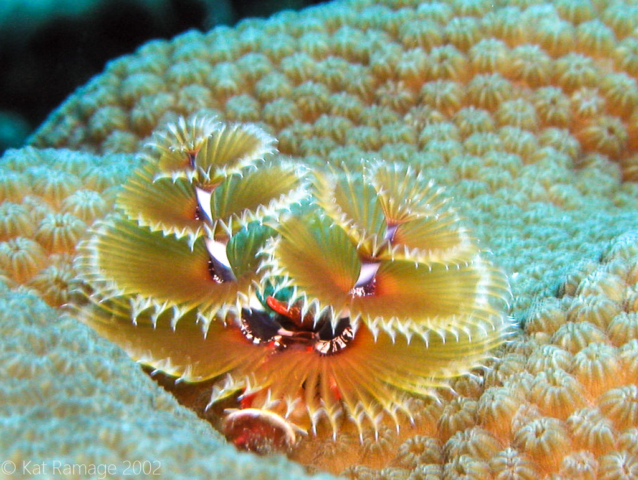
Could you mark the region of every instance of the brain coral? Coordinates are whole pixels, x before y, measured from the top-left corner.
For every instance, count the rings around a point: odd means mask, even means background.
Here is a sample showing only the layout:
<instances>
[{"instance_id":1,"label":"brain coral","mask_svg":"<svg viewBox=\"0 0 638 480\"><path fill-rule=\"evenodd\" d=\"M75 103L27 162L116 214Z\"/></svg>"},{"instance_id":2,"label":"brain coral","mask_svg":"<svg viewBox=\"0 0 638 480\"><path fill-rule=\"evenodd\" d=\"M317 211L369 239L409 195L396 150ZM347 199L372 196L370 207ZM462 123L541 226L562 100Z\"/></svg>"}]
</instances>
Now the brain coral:
<instances>
[{"instance_id":1,"label":"brain coral","mask_svg":"<svg viewBox=\"0 0 638 480\"><path fill-rule=\"evenodd\" d=\"M248 463L227 447L214 446L214 433L141 375L121 353L56 308L73 300L75 241L94 221L112 209L118 187L138 163L136 155L154 132L182 116L215 115L226 121L254 123L279 140L278 149L292 160L313 167L353 168L362 159L410 163L454 195L453 205L472 225L476 236L509 275L514 298L510 309L525 331L494 354L487 368L459 378L436 401L416 399L414 424L400 430L382 429L360 441L356 432L344 432L337 438L308 438L291 456L304 464L359 478L637 478L638 330L637 322L638 236L635 232L638 208L638 7L628 0L482 1L353 0L214 29L206 34L190 32L171 41L152 41L133 54L111 62L102 73L68 99L35 134L28 148L7 152L0 162L0 278L4 282L2 317L4 370L3 427L12 433L1 445L5 458L50 461L56 458L96 463L140 458L156 444L166 471L241 478L259 472L266 476L300 475L299 467L274 456ZM210 460L213 451L227 460L218 468Z\"/></svg>"}]
</instances>

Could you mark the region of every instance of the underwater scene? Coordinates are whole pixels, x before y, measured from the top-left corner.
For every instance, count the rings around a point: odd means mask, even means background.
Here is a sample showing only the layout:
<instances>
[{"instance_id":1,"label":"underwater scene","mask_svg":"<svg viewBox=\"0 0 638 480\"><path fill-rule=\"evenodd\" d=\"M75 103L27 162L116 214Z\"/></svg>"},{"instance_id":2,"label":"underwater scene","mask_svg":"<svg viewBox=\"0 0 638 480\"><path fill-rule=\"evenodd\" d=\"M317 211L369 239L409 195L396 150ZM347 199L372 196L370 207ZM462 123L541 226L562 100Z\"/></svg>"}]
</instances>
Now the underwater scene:
<instances>
[{"instance_id":1,"label":"underwater scene","mask_svg":"<svg viewBox=\"0 0 638 480\"><path fill-rule=\"evenodd\" d=\"M638 480L638 3L632 0L350 0L323 2L150 1L32 2L7 0L0 9L3 100L0 104L0 388L0 478L75 479L134 478L496 480ZM43 54L34 45L56 47L55 39L84 53Z\"/></svg>"}]
</instances>

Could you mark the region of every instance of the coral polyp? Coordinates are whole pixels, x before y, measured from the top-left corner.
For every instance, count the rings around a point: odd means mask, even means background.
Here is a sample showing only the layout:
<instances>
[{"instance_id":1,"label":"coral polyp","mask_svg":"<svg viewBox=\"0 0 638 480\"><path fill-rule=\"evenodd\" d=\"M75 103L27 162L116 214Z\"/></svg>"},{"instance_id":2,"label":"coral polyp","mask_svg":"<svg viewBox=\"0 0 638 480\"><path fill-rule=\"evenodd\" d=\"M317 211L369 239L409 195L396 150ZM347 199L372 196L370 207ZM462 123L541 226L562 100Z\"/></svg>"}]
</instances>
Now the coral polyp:
<instances>
[{"instance_id":1,"label":"coral polyp","mask_svg":"<svg viewBox=\"0 0 638 480\"><path fill-rule=\"evenodd\" d=\"M423 173L402 164L362 161L350 170L308 172L275 153L274 140L253 125L225 124L206 117L183 120L156 134L143 163L124 185L117 201L118 210L94 226L91 236L81 244L76 264L89 302L80 310L82 320L122 347L134 358L156 370L189 382L213 381L209 408L237 399L236 407L247 414L230 413L223 429L238 446L260 450L271 444L292 448L296 430L333 433L352 429L361 437L414 419L413 397L437 397L437 387L450 388L447 381L484 365L495 347L503 343L514 328L506 313L510 292L506 276L487 259L470 232L442 192ZM284 435L285 441L260 441L265 434Z\"/></svg>"}]
</instances>

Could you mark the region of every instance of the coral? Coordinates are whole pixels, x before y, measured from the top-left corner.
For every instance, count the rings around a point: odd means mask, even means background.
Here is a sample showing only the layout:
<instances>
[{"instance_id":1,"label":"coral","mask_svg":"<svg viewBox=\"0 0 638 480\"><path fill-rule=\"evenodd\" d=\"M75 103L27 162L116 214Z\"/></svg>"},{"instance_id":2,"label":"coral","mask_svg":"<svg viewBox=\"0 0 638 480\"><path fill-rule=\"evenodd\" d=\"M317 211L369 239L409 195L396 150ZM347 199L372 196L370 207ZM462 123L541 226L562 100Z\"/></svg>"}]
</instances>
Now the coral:
<instances>
[{"instance_id":1,"label":"coral","mask_svg":"<svg viewBox=\"0 0 638 480\"><path fill-rule=\"evenodd\" d=\"M444 115L450 115L456 111L461 107L464 93L462 85L456 82L444 80L436 80L436 81L425 83L421 89L419 100L424 104L429 106Z\"/></svg>"},{"instance_id":2,"label":"coral","mask_svg":"<svg viewBox=\"0 0 638 480\"><path fill-rule=\"evenodd\" d=\"M590 295L592 296L579 297L575 299L567 313L567 319L572 322L577 322L586 321L602 329L606 329L614 317L620 313L622 307L617 303L612 301L607 297L603 295Z\"/></svg>"},{"instance_id":3,"label":"coral","mask_svg":"<svg viewBox=\"0 0 638 480\"><path fill-rule=\"evenodd\" d=\"M574 29L573 25L566 21L556 18L549 17L542 20L536 25L536 29L532 31L534 41L552 56L557 57L563 55L568 52L573 48L574 38Z\"/></svg>"},{"instance_id":4,"label":"coral","mask_svg":"<svg viewBox=\"0 0 638 480\"><path fill-rule=\"evenodd\" d=\"M4 241L19 236L23 236L30 237L33 233L33 228L32 220L29 214L29 210L23 205L10 202L5 202L0 205L0 240Z\"/></svg>"},{"instance_id":5,"label":"coral","mask_svg":"<svg viewBox=\"0 0 638 480\"><path fill-rule=\"evenodd\" d=\"M440 443L435 439L424 436L414 436L405 441L399 448L397 453L396 460L399 466L411 469L416 469L419 465L440 464L442 460L442 449Z\"/></svg>"},{"instance_id":6,"label":"coral","mask_svg":"<svg viewBox=\"0 0 638 480\"><path fill-rule=\"evenodd\" d=\"M534 350L529 356L526 366L527 370L534 374L538 374L552 368L552 371L570 371L572 366L573 356L568 352L554 345L542 345Z\"/></svg>"},{"instance_id":7,"label":"coral","mask_svg":"<svg viewBox=\"0 0 638 480\"><path fill-rule=\"evenodd\" d=\"M514 5L507 5L500 9L496 9L487 13L483 18L483 24L488 34L493 35L497 38L503 40L508 46L513 47L520 45L527 33L526 28L522 25L521 18L521 10Z\"/></svg>"},{"instance_id":8,"label":"coral","mask_svg":"<svg viewBox=\"0 0 638 480\"><path fill-rule=\"evenodd\" d=\"M503 439L508 438L511 433L512 427L512 421L519 408L523 405L523 401L517 395L505 388L501 387L490 387L481 397L478 402L477 415L479 419L479 424L489 431L493 433L499 438Z\"/></svg>"},{"instance_id":9,"label":"coral","mask_svg":"<svg viewBox=\"0 0 638 480\"><path fill-rule=\"evenodd\" d=\"M578 323L566 323L561 326L551 338L551 342L556 345L573 354L578 353L587 346L592 343L605 343L609 341L603 330L588 322L582 322Z\"/></svg>"},{"instance_id":10,"label":"coral","mask_svg":"<svg viewBox=\"0 0 638 480\"><path fill-rule=\"evenodd\" d=\"M506 64L507 72L507 76L513 80L524 82L531 87L537 88L549 84L551 77L551 57L537 45L532 45L528 44L519 46L513 49L510 56L510 61ZM545 89L538 89L538 94Z\"/></svg>"},{"instance_id":11,"label":"coral","mask_svg":"<svg viewBox=\"0 0 638 480\"><path fill-rule=\"evenodd\" d=\"M620 302L623 298L623 291L624 281L620 276L607 269L601 269L582 280L576 292L579 296L584 297L592 295L604 295L613 301Z\"/></svg>"},{"instance_id":12,"label":"coral","mask_svg":"<svg viewBox=\"0 0 638 480\"><path fill-rule=\"evenodd\" d=\"M64 199L61 206L63 212L68 213L78 218L84 222L90 222L95 219L103 216L107 212L108 206L107 202L102 197L99 193L93 190L79 190Z\"/></svg>"},{"instance_id":13,"label":"coral","mask_svg":"<svg viewBox=\"0 0 638 480\"><path fill-rule=\"evenodd\" d=\"M636 442L638 431L638 429L630 429L625 430L622 435L618 438L618 443L619 449L635 455L636 453L636 448L638 445Z\"/></svg>"},{"instance_id":14,"label":"coral","mask_svg":"<svg viewBox=\"0 0 638 480\"><path fill-rule=\"evenodd\" d=\"M611 320L608 326L608 334L613 344L617 346L621 346L635 339L638 339L638 317L637 312L634 311L630 312L621 312Z\"/></svg>"},{"instance_id":15,"label":"coral","mask_svg":"<svg viewBox=\"0 0 638 480\"><path fill-rule=\"evenodd\" d=\"M526 130L535 130L537 126L537 121L535 109L533 105L521 99L505 101L500 105L495 113L495 119L500 126L511 126L520 128Z\"/></svg>"},{"instance_id":16,"label":"coral","mask_svg":"<svg viewBox=\"0 0 638 480\"><path fill-rule=\"evenodd\" d=\"M3 169L0 173L0 198L3 202L8 201L18 201L22 200L24 193L27 189L27 182L25 178L17 173L8 169Z\"/></svg>"},{"instance_id":17,"label":"coral","mask_svg":"<svg viewBox=\"0 0 638 480\"><path fill-rule=\"evenodd\" d=\"M485 462L480 461L468 455L464 455L459 457L454 457L452 461L446 464L443 471L445 478L461 478L471 480L476 480L489 478L490 474L490 466Z\"/></svg>"},{"instance_id":18,"label":"coral","mask_svg":"<svg viewBox=\"0 0 638 480\"><path fill-rule=\"evenodd\" d=\"M627 1L469 1L420 3L412 0L348 0L202 33L190 32L170 41L152 41L134 53L109 63L104 71L64 102L29 140L33 147L7 152L0 162L0 199L4 206L2 221L1 301L35 293L53 305L76 301L68 254L51 253L35 240L37 226L47 218L67 213L98 229L113 207L120 185L138 183L128 196L147 191L149 171L131 174L153 133L183 116L216 115L223 121L251 121L280 141L279 150L290 161L314 171L329 164L338 170L384 159L410 164L446 188L450 199L445 209L467 217L479 245L507 272L514 293L509 312L523 327L524 333L513 337L468 377L448 383L456 392L437 389L440 403L409 399L414 424L399 410L400 431L378 427L385 446L371 458L363 459L356 425L339 431L335 443L329 427L301 439L295 460L315 468L368 476L441 478L445 474L490 475L494 478L573 478L630 476L636 463L634 426L632 393L638 368L635 320L635 242L625 234L635 228L638 131L635 82L638 69L636 7ZM157 443L168 472L188 470L195 477L210 478L213 463L187 459L209 458L211 431L183 413L155 412L173 401L122 356L113 361L113 349L59 311L41 307L47 320L26 331L14 329L30 319L19 313L3 322L8 380L2 408L16 443L2 445L8 459L32 456L34 449L49 452L42 458L121 459ZM395 460L399 450L412 436L430 438L442 445L454 438L459 427L470 430L480 427L501 441L502 449L485 460L458 453L410 470ZM295 466L269 457L256 461L229 462L238 477L295 471ZM174 208L166 219L146 197L148 227L185 216ZM565 408L559 399L575 384L588 403ZM207 233L185 224L174 232L199 245ZM25 415L25 399L66 415ZM30 347L52 350L49 364L34 355L8 361ZM560 432L564 441L532 442L532 432ZM88 359L97 359L95 374L73 375ZM71 416L75 404L91 410L85 421ZM132 400L145 395L156 400L135 411ZM245 390L250 379L231 378L226 385ZM175 181L174 199L183 195L184 179ZM51 437L58 431L54 447L31 439ZM545 455L542 445L556 445L555 457ZM226 447L215 458L236 458ZM374 429L364 428L365 441L374 440ZM256 395L251 401L263 406L267 399ZM9 400L14 385L20 402ZM551 384L546 372L564 383ZM166 190L170 178L155 183ZM103 383L96 387L90 380L99 376ZM117 417L107 413L115 401ZM72 340L58 340L66 330ZM177 457L183 469L174 471Z\"/></svg>"},{"instance_id":19,"label":"coral","mask_svg":"<svg viewBox=\"0 0 638 480\"><path fill-rule=\"evenodd\" d=\"M521 428L515 433L513 441L514 445L527 455L534 459L547 472L557 471L562 461L563 456L571 450L571 442L567 430L562 422L556 419L549 417L542 418L533 420Z\"/></svg>"},{"instance_id":20,"label":"coral","mask_svg":"<svg viewBox=\"0 0 638 480\"><path fill-rule=\"evenodd\" d=\"M446 443L444 447L444 453L447 458L453 458L468 454L471 458L487 461L501 450L500 442L488 432L478 427L474 427L464 431L457 431Z\"/></svg>"},{"instance_id":21,"label":"coral","mask_svg":"<svg viewBox=\"0 0 638 480\"><path fill-rule=\"evenodd\" d=\"M539 136L539 144L545 147L551 147L557 152L566 154L572 161L580 155L581 150L581 146L568 130L555 128L546 128ZM554 159L554 162L558 162L560 157Z\"/></svg>"},{"instance_id":22,"label":"coral","mask_svg":"<svg viewBox=\"0 0 638 480\"><path fill-rule=\"evenodd\" d=\"M575 412L567 419L566 423L578 447L593 452L597 457L613 449L616 439L616 434L611 421L603 416L598 409L584 408Z\"/></svg>"},{"instance_id":23,"label":"coral","mask_svg":"<svg viewBox=\"0 0 638 480\"><path fill-rule=\"evenodd\" d=\"M613 57L618 67L631 75L635 75L637 73L638 63L638 57L636 56L638 44L635 39L630 37L625 39L616 46Z\"/></svg>"},{"instance_id":24,"label":"coral","mask_svg":"<svg viewBox=\"0 0 638 480\"><path fill-rule=\"evenodd\" d=\"M446 441L457 432L465 430L474 424L476 415L477 405L476 401L464 397L460 397L447 404L438 420L437 427L438 433L440 438Z\"/></svg>"},{"instance_id":25,"label":"coral","mask_svg":"<svg viewBox=\"0 0 638 480\"><path fill-rule=\"evenodd\" d=\"M528 393L530 400L538 406L542 412L560 419L565 419L574 407L583 406L583 398L584 392L582 387L574 377L559 369L549 369L536 375Z\"/></svg>"},{"instance_id":26,"label":"coral","mask_svg":"<svg viewBox=\"0 0 638 480\"><path fill-rule=\"evenodd\" d=\"M562 89L555 87L544 87L535 91L532 97L532 101L536 109L537 114L541 122L549 126L564 127L568 125L571 119L570 106L569 98L563 93Z\"/></svg>"},{"instance_id":27,"label":"coral","mask_svg":"<svg viewBox=\"0 0 638 480\"><path fill-rule=\"evenodd\" d=\"M85 232L86 228L85 223L76 217L68 213L62 214L50 214L43 218L39 223L35 233L36 240L50 253L72 253L77 243Z\"/></svg>"},{"instance_id":28,"label":"coral","mask_svg":"<svg viewBox=\"0 0 638 480\"><path fill-rule=\"evenodd\" d=\"M614 115L621 117L625 117L631 114L635 108L638 101L638 88L636 84L636 80L628 75L623 73L615 73L605 76L601 84L601 92L604 96L606 100L606 104Z\"/></svg>"},{"instance_id":29,"label":"coral","mask_svg":"<svg viewBox=\"0 0 638 480\"><path fill-rule=\"evenodd\" d=\"M556 61L554 75L556 79L556 83L567 93L571 93L580 88L585 87L594 87L596 80L596 70L594 62L590 57L574 53L569 53Z\"/></svg>"},{"instance_id":30,"label":"coral","mask_svg":"<svg viewBox=\"0 0 638 480\"><path fill-rule=\"evenodd\" d=\"M603 480L609 480L613 479L628 480L638 475L638 460L635 455L630 454L626 452L616 452L606 455L600 459L599 478Z\"/></svg>"},{"instance_id":31,"label":"coral","mask_svg":"<svg viewBox=\"0 0 638 480\"><path fill-rule=\"evenodd\" d=\"M470 62L476 73L493 73L498 71L502 71L509 62L509 52L504 42L494 39L483 39L470 48L469 54Z\"/></svg>"},{"instance_id":32,"label":"coral","mask_svg":"<svg viewBox=\"0 0 638 480\"><path fill-rule=\"evenodd\" d=\"M426 65L426 73L429 78L433 80L446 80L457 81L464 77L465 73L464 71L467 66L467 58L452 45L444 45L439 47L435 47L428 56L428 61Z\"/></svg>"},{"instance_id":33,"label":"coral","mask_svg":"<svg viewBox=\"0 0 638 480\"><path fill-rule=\"evenodd\" d=\"M61 255L58 259L31 278L27 285L29 287L34 288L47 303L55 307L60 307L67 304L72 301L80 301L79 295L73 293L77 273L73 268L70 259L65 255Z\"/></svg>"},{"instance_id":34,"label":"coral","mask_svg":"<svg viewBox=\"0 0 638 480\"><path fill-rule=\"evenodd\" d=\"M613 48L615 37L612 30L599 20L590 20L579 24L576 30L576 49L583 51L590 55L604 57L609 55Z\"/></svg>"},{"instance_id":35,"label":"coral","mask_svg":"<svg viewBox=\"0 0 638 480\"><path fill-rule=\"evenodd\" d=\"M638 387L635 385L628 385L620 387L614 388L607 391L598 398L598 406L602 413L613 422L614 426L619 429L638 426Z\"/></svg>"},{"instance_id":36,"label":"coral","mask_svg":"<svg viewBox=\"0 0 638 480\"><path fill-rule=\"evenodd\" d=\"M503 480L511 478L519 478L523 480L532 480L538 477L539 473L537 468L531 460L512 448L507 448L490 459L489 464L494 474L494 478L498 480Z\"/></svg>"},{"instance_id":37,"label":"coral","mask_svg":"<svg viewBox=\"0 0 638 480\"><path fill-rule=\"evenodd\" d=\"M472 134L484 132L491 132L495 130L495 124L493 119L487 111L473 107L470 107L459 110L452 119L454 123L458 128L460 135L465 138L471 136Z\"/></svg>"},{"instance_id":38,"label":"coral","mask_svg":"<svg viewBox=\"0 0 638 480\"><path fill-rule=\"evenodd\" d=\"M0 267L12 277L17 283L24 283L33 277L45 264L45 253L42 247L36 241L23 237L17 237L4 242L0 243Z\"/></svg>"},{"instance_id":39,"label":"coral","mask_svg":"<svg viewBox=\"0 0 638 480\"><path fill-rule=\"evenodd\" d=\"M514 93L512 84L498 73L478 75L468 82L466 92L466 100L472 105L478 108L493 111L504 102L511 99Z\"/></svg>"},{"instance_id":40,"label":"coral","mask_svg":"<svg viewBox=\"0 0 638 480\"><path fill-rule=\"evenodd\" d=\"M586 347L575 355L574 354L572 373L584 387L590 398L595 399L602 393L618 385L618 381L621 376L621 367L616 350L612 347L597 342Z\"/></svg>"},{"instance_id":41,"label":"coral","mask_svg":"<svg viewBox=\"0 0 638 480\"><path fill-rule=\"evenodd\" d=\"M525 324L525 329L528 334L536 338L541 337L541 339L548 340L548 335L552 335L566 322L566 313L556 298L551 297L539 303L533 311L529 315Z\"/></svg>"},{"instance_id":42,"label":"coral","mask_svg":"<svg viewBox=\"0 0 638 480\"><path fill-rule=\"evenodd\" d=\"M628 134L624 125L617 117L607 116L599 116L586 123L583 126L576 134L584 149L599 152L609 156L616 157L620 155L626 147Z\"/></svg>"},{"instance_id":43,"label":"coral","mask_svg":"<svg viewBox=\"0 0 638 480\"><path fill-rule=\"evenodd\" d=\"M576 480L593 480L597 478L598 466L598 461L591 452L585 451L570 453L564 458L558 475L562 478L568 478Z\"/></svg>"}]
</instances>

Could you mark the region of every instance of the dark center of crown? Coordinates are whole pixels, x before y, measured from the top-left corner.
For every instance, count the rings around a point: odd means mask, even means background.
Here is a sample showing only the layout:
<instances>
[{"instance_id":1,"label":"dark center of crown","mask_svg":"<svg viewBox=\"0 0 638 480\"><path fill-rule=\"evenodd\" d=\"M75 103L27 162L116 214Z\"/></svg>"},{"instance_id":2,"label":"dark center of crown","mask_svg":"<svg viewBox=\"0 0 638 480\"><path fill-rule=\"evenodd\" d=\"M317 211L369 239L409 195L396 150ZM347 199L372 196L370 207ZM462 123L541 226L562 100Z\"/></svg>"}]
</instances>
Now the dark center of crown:
<instances>
[{"instance_id":1,"label":"dark center of crown","mask_svg":"<svg viewBox=\"0 0 638 480\"><path fill-rule=\"evenodd\" d=\"M268 297L268 305L275 311L274 315L264 311L243 309L242 312L240 328L245 337L253 343L273 347L277 352L292 348L312 350L322 355L331 355L341 352L354 338L355 332L348 318L340 318L334 329L328 316L323 316L317 321L308 313L302 320L298 306L289 307L286 303L278 301L272 297Z\"/></svg>"},{"instance_id":2,"label":"dark center of crown","mask_svg":"<svg viewBox=\"0 0 638 480\"><path fill-rule=\"evenodd\" d=\"M232 281L236 280L230 268L224 265L212 256L211 256L208 262L208 270L211 277L216 283L223 283Z\"/></svg>"}]
</instances>

